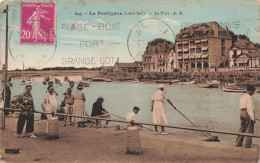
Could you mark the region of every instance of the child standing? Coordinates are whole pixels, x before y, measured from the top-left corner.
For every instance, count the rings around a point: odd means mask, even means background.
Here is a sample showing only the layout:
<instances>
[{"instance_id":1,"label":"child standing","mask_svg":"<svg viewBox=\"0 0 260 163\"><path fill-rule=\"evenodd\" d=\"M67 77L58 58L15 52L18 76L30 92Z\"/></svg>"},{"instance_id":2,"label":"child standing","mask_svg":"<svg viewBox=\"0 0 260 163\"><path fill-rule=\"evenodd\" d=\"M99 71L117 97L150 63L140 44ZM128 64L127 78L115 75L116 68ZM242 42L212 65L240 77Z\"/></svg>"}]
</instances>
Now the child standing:
<instances>
[{"instance_id":1,"label":"child standing","mask_svg":"<svg viewBox=\"0 0 260 163\"><path fill-rule=\"evenodd\" d=\"M140 108L135 106L133 109L133 112L127 115L126 120L126 122L130 122L131 123L127 125L127 127L136 125L134 122L138 113L139 112Z\"/></svg>"},{"instance_id":2,"label":"child standing","mask_svg":"<svg viewBox=\"0 0 260 163\"><path fill-rule=\"evenodd\" d=\"M68 88L67 91L66 95L65 93L65 97L64 100L65 104L64 111L65 109L65 114L72 114L72 110L74 101L74 95L73 97L71 88ZM65 116L64 119L64 127L66 127L67 117L69 116ZM69 119L70 125L72 125L71 118L70 116Z\"/></svg>"}]
</instances>

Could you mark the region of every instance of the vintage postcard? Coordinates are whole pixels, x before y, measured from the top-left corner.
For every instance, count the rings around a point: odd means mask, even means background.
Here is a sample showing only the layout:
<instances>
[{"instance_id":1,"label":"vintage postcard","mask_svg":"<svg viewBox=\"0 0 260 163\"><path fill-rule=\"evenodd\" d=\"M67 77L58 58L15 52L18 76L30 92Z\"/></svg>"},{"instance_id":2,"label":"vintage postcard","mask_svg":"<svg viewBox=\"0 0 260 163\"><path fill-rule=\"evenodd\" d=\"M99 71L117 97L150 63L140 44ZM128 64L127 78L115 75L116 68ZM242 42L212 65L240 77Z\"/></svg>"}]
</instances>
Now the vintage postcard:
<instances>
[{"instance_id":1,"label":"vintage postcard","mask_svg":"<svg viewBox=\"0 0 260 163\"><path fill-rule=\"evenodd\" d=\"M2 0L0 7L0 111L0 162L71 162L75 163L88 162L251 162L259 162L260 148L260 0L221 0L217 1L205 0L125 0L49 0Z\"/></svg>"}]
</instances>

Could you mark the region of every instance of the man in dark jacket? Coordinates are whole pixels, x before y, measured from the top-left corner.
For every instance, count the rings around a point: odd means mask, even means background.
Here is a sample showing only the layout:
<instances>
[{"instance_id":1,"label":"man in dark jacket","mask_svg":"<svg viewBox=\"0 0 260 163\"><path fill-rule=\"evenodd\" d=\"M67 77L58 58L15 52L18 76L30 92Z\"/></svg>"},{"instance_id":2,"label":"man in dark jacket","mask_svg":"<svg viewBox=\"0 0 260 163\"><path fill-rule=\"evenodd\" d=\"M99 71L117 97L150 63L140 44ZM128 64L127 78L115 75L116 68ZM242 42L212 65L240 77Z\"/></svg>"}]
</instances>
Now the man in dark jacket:
<instances>
[{"instance_id":1,"label":"man in dark jacket","mask_svg":"<svg viewBox=\"0 0 260 163\"><path fill-rule=\"evenodd\" d=\"M3 89L2 94L2 98L4 101L5 108L10 108L11 94L11 89L10 88L12 87L12 83L9 82L6 87L6 92L5 94ZM5 110L4 114L5 112L5 115L9 116L7 115L9 115L9 111L11 110Z\"/></svg>"},{"instance_id":2,"label":"man in dark jacket","mask_svg":"<svg viewBox=\"0 0 260 163\"><path fill-rule=\"evenodd\" d=\"M97 100L95 101L97 102L94 102L92 109L91 117L104 118L110 119L111 117L107 111L102 107L102 104L104 101L103 97L99 96ZM106 121L106 125L103 127L108 127L108 122L110 121Z\"/></svg>"}]
</instances>

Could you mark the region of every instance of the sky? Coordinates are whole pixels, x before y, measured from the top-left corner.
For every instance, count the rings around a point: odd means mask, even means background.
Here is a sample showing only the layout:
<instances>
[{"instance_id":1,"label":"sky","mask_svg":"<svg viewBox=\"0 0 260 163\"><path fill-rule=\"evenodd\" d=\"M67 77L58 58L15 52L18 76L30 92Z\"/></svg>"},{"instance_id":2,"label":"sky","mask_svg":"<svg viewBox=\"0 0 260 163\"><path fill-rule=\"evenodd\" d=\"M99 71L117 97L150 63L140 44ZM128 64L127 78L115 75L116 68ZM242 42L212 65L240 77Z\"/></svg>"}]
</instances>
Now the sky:
<instances>
[{"instance_id":1,"label":"sky","mask_svg":"<svg viewBox=\"0 0 260 163\"><path fill-rule=\"evenodd\" d=\"M4 62L5 46L5 27L6 15L2 12L8 3L9 9L9 17L8 21L9 25L9 42L8 69L22 69L24 64L25 68L64 67L90 67L109 66L114 65L116 61L123 62L132 62L140 60L148 42L156 38L163 38L173 42L175 41L175 36L183 28L193 24L217 21L222 27L226 26L236 34L243 34L248 35L251 41L260 43L259 36L259 6L257 0L221 0L217 1L207 0L199 0L195 1L189 0L165 0L121 1L117 0L113 1L67 1L53 0L52 2L56 3L56 8L54 34L56 39L55 45L33 43L29 45L20 43L21 37L25 37L24 33L21 34L21 20L21 1L15 1L1 2L0 17L0 45L1 67ZM108 12L120 12L124 15L104 15ZM48 22L42 18L41 22ZM29 38L33 35L27 33ZM40 3L45 1L36 1ZM53 21L52 17L49 21Z\"/></svg>"}]
</instances>

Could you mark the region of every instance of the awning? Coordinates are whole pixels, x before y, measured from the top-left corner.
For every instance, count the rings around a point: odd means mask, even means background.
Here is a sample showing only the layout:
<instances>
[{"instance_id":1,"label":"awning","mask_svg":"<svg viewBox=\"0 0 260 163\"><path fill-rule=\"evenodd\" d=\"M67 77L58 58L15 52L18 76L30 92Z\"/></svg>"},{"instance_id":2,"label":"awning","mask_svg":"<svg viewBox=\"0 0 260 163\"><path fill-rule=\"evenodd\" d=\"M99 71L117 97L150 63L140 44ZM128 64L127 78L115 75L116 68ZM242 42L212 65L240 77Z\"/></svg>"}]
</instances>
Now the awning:
<instances>
[{"instance_id":1,"label":"awning","mask_svg":"<svg viewBox=\"0 0 260 163\"><path fill-rule=\"evenodd\" d=\"M195 58L201 58L201 55L195 54Z\"/></svg>"},{"instance_id":2,"label":"awning","mask_svg":"<svg viewBox=\"0 0 260 163\"><path fill-rule=\"evenodd\" d=\"M177 45L182 44L182 42L177 42Z\"/></svg>"},{"instance_id":3,"label":"awning","mask_svg":"<svg viewBox=\"0 0 260 163\"><path fill-rule=\"evenodd\" d=\"M208 47L202 47L201 50L208 50Z\"/></svg>"},{"instance_id":4,"label":"awning","mask_svg":"<svg viewBox=\"0 0 260 163\"><path fill-rule=\"evenodd\" d=\"M203 42L207 42L209 40L205 39L200 40Z\"/></svg>"},{"instance_id":5,"label":"awning","mask_svg":"<svg viewBox=\"0 0 260 163\"><path fill-rule=\"evenodd\" d=\"M189 51L188 47L187 49L183 49L184 52Z\"/></svg>"},{"instance_id":6,"label":"awning","mask_svg":"<svg viewBox=\"0 0 260 163\"><path fill-rule=\"evenodd\" d=\"M183 51L183 49L177 49L178 52Z\"/></svg>"},{"instance_id":7,"label":"awning","mask_svg":"<svg viewBox=\"0 0 260 163\"><path fill-rule=\"evenodd\" d=\"M198 40L195 40L195 43L200 43L202 41Z\"/></svg>"},{"instance_id":8,"label":"awning","mask_svg":"<svg viewBox=\"0 0 260 163\"><path fill-rule=\"evenodd\" d=\"M183 34L182 37L188 37L188 34Z\"/></svg>"},{"instance_id":9,"label":"awning","mask_svg":"<svg viewBox=\"0 0 260 163\"><path fill-rule=\"evenodd\" d=\"M203 56L202 54L202 58L208 58L208 54L204 54Z\"/></svg>"},{"instance_id":10,"label":"awning","mask_svg":"<svg viewBox=\"0 0 260 163\"><path fill-rule=\"evenodd\" d=\"M182 59L182 56L178 56L178 59Z\"/></svg>"},{"instance_id":11,"label":"awning","mask_svg":"<svg viewBox=\"0 0 260 163\"><path fill-rule=\"evenodd\" d=\"M195 58L195 55L190 55L189 59L190 58L193 58L191 59Z\"/></svg>"},{"instance_id":12,"label":"awning","mask_svg":"<svg viewBox=\"0 0 260 163\"><path fill-rule=\"evenodd\" d=\"M188 44L189 42L188 41L184 41L183 44Z\"/></svg>"},{"instance_id":13,"label":"awning","mask_svg":"<svg viewBox=\"0 0 260 163\"><path fill-rule=\"evenodd\" d=\"M189 57L189 55L184 55L184 59L188 59Z\"/></svg>"}]
</instances>

